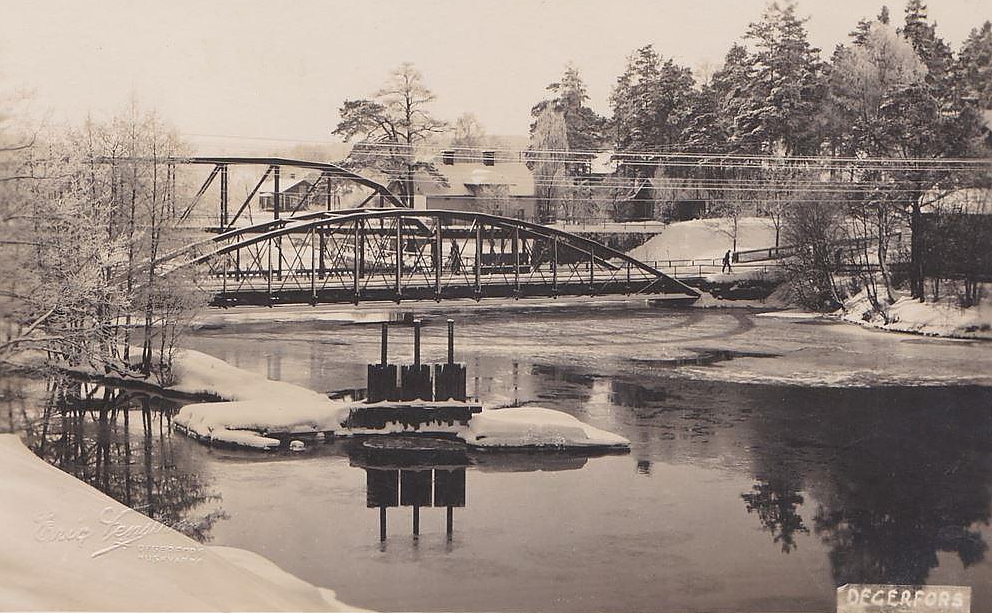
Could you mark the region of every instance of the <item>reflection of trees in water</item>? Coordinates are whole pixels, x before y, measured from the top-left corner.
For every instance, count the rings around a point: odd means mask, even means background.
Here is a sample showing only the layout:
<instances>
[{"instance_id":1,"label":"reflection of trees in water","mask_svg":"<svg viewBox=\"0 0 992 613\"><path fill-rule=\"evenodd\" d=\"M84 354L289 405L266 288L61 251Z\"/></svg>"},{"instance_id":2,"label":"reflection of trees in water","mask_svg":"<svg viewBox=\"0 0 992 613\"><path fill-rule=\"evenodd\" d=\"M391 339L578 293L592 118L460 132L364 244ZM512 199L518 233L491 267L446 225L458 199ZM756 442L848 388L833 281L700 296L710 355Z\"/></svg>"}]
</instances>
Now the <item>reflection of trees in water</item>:
<instances>
[{"instance_id":1,"label":"reflection of trees in water","mask_svg":"<svg viewBox=\"0 0 992 613\"><path fill-rule=\"evenodd\" d=\"M816 532L831 549L831 563L835 581L839 584L850 582L916 584L923 583L931 570L938 565L937 551L954 552L966 567L983 560L988 547L980 532L970 528L976 523L990 523L989 454L972 449L962 440L925 440L926 433L939 423L922 423L916 438L904 441L900 436L880 436L851 450L833 471L835 477L813 519ZM956 429L959 425L948 415L947 429Z\"/></svg>"},{"instance_id":2,"label":"reflection of trees in water","mask_svg":"<svg viewBox=\"0 0 992 613\"><path fill-rule=\"evenodd\" d=\"M796 549L795 538L797 534L808 534L809 530L798 511L804 500L803 496L789 483L777 479L770 481L760 481L754 485L752 491L741 495L749 513L756 512L763 528L772 534L774 542L781 545L783 553L788 553Z\"/></svg>"},{"instance_id":3,"label":"reflection of trees in water","mask_svg":"<svg viewBox=\"0 0 992 613\"><path fill-rule=\"evenodd\" d=\"M754 422L755 467L758 481L751 492L742 495L749 512L754 512L786 552L795 548L795 534L807 531L799 511L803 501L801 488L814 494L819 504L811 519L814 531L828 547L834 583L875 583L922 584L938 563L937 552L954 552L966 567L984 560L988 546L980 532L971 528L977 523L989 524L992 480L992 415L988 411L992 390L973 388L891 388L867 390L809 390L781 392L774 402L765 397L761 417Z\"/></svg>"},{"instance_id":4,"label":"reflection of trees in water","mask_svg":"<svg viewBox=\"0 0 992 613\"><path fill-rule=\"evenodd\" d=\"M634 440L639 473L650 474L652 457L667 458L677 446L677 461L709 460L717 453L740 466L749 466L756 481L751 491L741 495L743 504L786 554L797 549L803 534L814 533L828 547L835 582L923 583L937 564L938 552L954 552L966 567L984 560L989 546L974 524L990 522L992 487L992 419L992 389L969 387L891 387L848 389L744 385L617 374L610 378L610 403L628 409L636 424L618 433ZM595 377L604 375L566 366L533 365L530 372L547 395L586 402ZM581 412L583 407L568 401L568 412ZM812 510L806 499L814 498L819 505Z\"/></svg>"},{"instance_id":5,"label":"reflection of trees in water","mask_svg":"<svg viewBox=\"0 0 992 613\"><path fill-rule=\"evenodd\" d=\"M167 400L133 392L61 378L52 381L47 390L47 399L40 419L25 421L23 430L28 446L41 458L128 506L201 542L209 540L209 533L214 523L227 517L221 509L198 513L201 506L220 501L220 495L207 492L207 485L200 476L177 465L171 430L171 418L177 406Z\"/></svg>"}]
</instances>

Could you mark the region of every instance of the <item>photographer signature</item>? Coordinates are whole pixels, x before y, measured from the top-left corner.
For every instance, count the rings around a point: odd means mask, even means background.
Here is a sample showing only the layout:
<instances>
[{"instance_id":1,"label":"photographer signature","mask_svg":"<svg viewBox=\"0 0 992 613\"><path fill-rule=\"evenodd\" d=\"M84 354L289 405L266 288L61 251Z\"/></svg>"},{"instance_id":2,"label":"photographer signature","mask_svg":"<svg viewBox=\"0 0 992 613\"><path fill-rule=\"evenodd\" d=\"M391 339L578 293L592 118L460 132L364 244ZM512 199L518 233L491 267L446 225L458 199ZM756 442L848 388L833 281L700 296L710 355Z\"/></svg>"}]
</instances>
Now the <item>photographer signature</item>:
<instances>
[{"instance_id":1,"label":"photographer signature","mask_svg":"<svg viewBox=\"0 0 992 613\"><path fill-rule=\"evenodd\" d=\"M34 521L37 526L34 537L37 543L76 543L80 548L92 539L104 546L91 553L91 557L95 558L118 549L126 549L132 544L148 536L161 533L169 528L180 531L184 528L193 528L192 524L181 520L177 522L161 522L142 516L136 511L148 505L136 509L126 508L120 510L108 505L98 513L96 526L92 527L80 517L75 527L59 523L56 512L43 512L36 516Z\"/></svg>"}]
</instances>

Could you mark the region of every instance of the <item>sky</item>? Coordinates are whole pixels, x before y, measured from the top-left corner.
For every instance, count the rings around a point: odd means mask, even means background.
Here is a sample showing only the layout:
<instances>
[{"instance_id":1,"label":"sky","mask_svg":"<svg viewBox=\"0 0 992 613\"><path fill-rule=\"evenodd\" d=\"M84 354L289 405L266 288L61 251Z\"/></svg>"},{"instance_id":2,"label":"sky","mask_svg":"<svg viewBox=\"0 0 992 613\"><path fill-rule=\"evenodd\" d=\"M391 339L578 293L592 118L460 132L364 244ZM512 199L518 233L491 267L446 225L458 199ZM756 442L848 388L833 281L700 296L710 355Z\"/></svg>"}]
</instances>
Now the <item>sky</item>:
<instances>
[{"instance_id":1,"label":"sky","mask_svg":"<svg viewBox=\"0 0 992 613\"><path fill-rule=\"evenodd\" d=\"M505 0L239 1L161 0L157 2L107 1L73 2L0 0L0 88L29 90L33 109L53 122L76 122L87 116L106 117L126 107L132 98L157 111L182 134L308 142L330 141L342 100L370 96L400 62L413 62L438 98L432 110L441 119L453 120L465 111L474 113L489 134L526 135L531 105L543 98L545 86L559 78L567 62L574 63L587 83L591 106L606 115L610 90L632 50L647 44L700 74L717 68L727 50L762 13L767 0ZM861 18L875 16L885 0L798 0L798 13L806 18L811 41L827 57ZM992 18L992 0L930 0L929 10L940 34L957 50L971 29ZM890 2L894 25L902 22L903 3Z\"/></svg>"}]
</instances>

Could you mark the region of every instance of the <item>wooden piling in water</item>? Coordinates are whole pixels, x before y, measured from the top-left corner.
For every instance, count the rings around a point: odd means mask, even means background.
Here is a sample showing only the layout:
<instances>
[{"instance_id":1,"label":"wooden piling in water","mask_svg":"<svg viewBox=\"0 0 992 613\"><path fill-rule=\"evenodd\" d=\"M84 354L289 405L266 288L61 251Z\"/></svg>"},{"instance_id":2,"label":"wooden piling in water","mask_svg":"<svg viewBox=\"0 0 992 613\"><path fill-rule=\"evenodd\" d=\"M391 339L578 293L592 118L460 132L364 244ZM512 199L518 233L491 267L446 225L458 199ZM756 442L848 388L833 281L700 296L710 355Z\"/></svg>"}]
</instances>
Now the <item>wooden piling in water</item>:
<instances>
[{"instance_id":1,"label":"wooden piling in water","mask_svg":"<svg viewBox=\"0 0 992 613\"><path fill-rule=\"evenodd\" d=\"M414 365L420 366L420 362L421 320L416 318L414 321Z\"/></svg>"},{"instance_id":2,"label":"wooden piling in water","mask_svg":"<svg viewBox=\"0 0 992 613\"><path fill-rule=\"evenodd\" d=\"M449 400L465 401L467 397L466 384L467 369L465 365L454 363L454 323L453 319L448 319L448 352L446 364L438 364L434 366L434 399L438 401Z\"/></svg>"},{"instance_id":3,"label":"wooden piling in water","mask_svg":"<svg viewBox=\"0 0 992 613\"><path fill-rule=\"evenodd\" d=\"M380 363L385 366L388 362L387 358L388 336L388 323L383 322L381 328L381 352Z\"/></svg>"},{"instance_id":4,"label":"wooden piling in water","mask_svg":"<svg viewBox=\"0 0 992 613\"><path fill-rule=\"evenodd\" d=\"M380 364L369 364L367 370L367 397L369 402L395 401L399 399L399 393L397 387L397 366L388 364L388 324L383 322L381 330Z\"/></svg>"},{"instance_id":5,"label":"wooden piling in water","mask_svg":"<svg viewBox=\"0 0 992 613\"><path fill-rule=\"evenodd\" d=\"M454 323L453 319L447 319L448 339L448 344L447 363L450 364L454 363Z\"/></svg>"}]
</instances>

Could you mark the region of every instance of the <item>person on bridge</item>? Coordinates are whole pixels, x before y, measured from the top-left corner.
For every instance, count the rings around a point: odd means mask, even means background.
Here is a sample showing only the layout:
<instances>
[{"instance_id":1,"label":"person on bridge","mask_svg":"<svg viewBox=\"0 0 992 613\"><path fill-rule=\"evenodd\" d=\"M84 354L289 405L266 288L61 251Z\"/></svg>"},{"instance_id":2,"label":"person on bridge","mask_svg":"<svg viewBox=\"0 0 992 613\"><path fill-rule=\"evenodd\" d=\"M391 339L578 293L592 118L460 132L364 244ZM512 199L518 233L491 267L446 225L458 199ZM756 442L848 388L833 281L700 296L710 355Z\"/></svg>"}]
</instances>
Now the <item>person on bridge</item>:
<instances>
[{"instance_id":1,"label":"person on bridge","mask_svg":"<svg viewBox=\"0 0 992 613\"><path fill-rule=\"evenodd\" d=\"M452 274L459 274L461 266L460 256L460 252L456 242L452 241L449 254L450 266Z\"/></svg>"},{"instance_id":2,"label":"person on bridge","mask_svg":"<svg viewBox=\"0 0 992 613\"><path fill-rule=\"evenodd\" d=\"M731 250L727 250L723 258L723 262L722 273L732 273L731 260Z\"/></svg>"}]
</instances>

